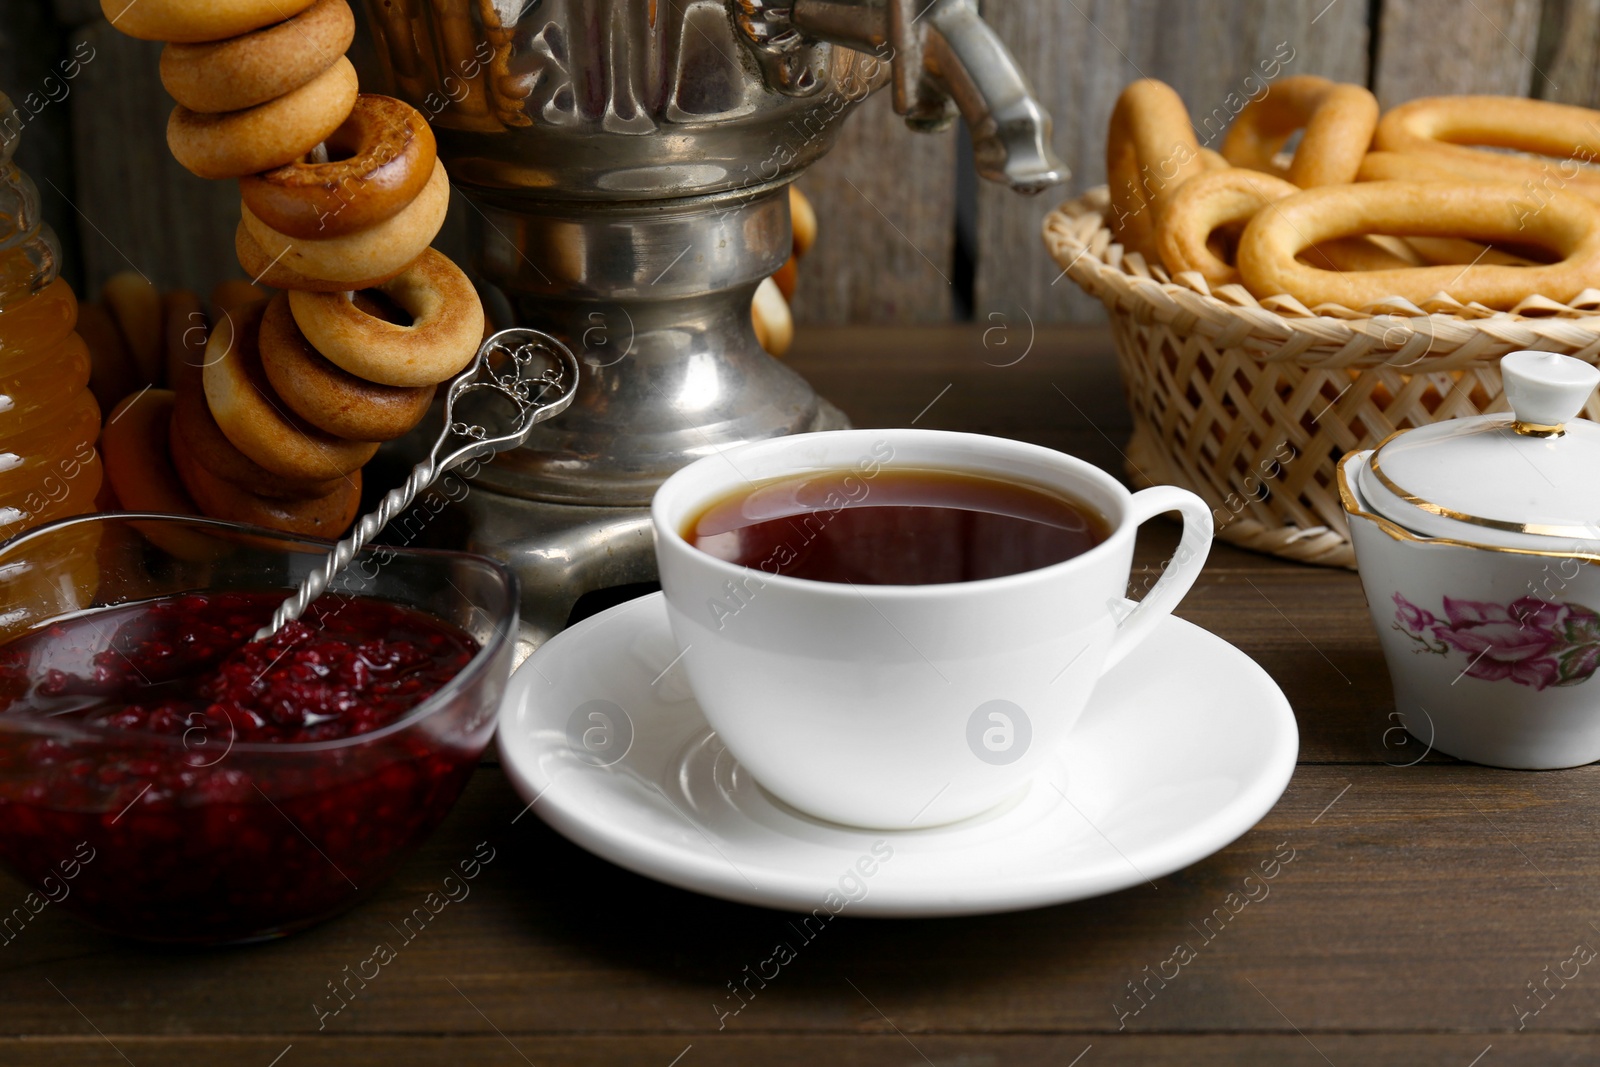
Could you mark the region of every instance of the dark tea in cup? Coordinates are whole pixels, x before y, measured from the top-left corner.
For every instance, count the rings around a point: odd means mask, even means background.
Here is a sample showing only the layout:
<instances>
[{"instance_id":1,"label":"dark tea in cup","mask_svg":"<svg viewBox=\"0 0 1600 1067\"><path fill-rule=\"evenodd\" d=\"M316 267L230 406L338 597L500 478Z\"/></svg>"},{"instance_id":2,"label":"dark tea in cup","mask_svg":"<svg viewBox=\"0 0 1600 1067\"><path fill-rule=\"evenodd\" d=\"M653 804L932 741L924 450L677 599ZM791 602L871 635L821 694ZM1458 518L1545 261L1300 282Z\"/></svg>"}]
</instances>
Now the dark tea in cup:
<instances>
[{"instance_id":1,"label":"dark tea in cup","mask_svg":"<svg viewBox=\"0 0 1600 1067\"><path fill-rule=\"evenodd\" d=\"M711 503L685 527L683 536L692 546L720 559L767 573L818 581L873 585L918 585L965 582L1032 571L1077 557L1107 539L1110 524L1089 506L1056 491L976 473L895 468L867 474L851 469L808 472L747 487Z\"/></svg>"},{"instance_id":2,"label":"dark tea in cup","mask_svg":"<svg viewBox=\"0 0 1600 1067\"><path fill-rule=\"evenodd\" d=\"M734 767L796 810L832 823L888 829L927 828L978 815L1017 795L1035 773L1056 757L1103 674L1162 626L1206 560L1212 528L1210 507L1191 492L1164 485L1133 493L1093 464L1049 449L1003 438L912 428L804 433L754 442L698 460L669 477L651 502L657 561L682 677ZM1183 540L1156 582L1131 611L1125 597L1138 527L1171 510L1183 515ZM1028 733L993 760L984 735L997 701Z\"/></svg>"}]
</instances>

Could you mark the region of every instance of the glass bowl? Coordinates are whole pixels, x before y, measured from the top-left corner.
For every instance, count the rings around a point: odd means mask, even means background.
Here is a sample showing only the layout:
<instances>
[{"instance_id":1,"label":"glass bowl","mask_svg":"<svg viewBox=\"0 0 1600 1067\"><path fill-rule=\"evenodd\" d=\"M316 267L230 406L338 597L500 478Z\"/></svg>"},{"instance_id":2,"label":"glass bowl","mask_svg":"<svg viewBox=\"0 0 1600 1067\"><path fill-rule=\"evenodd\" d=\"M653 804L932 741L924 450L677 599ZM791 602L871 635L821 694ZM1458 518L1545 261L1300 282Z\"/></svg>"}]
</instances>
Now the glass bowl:
<instances>
[{"instance_id":1,"label":"glass bowl","mask_svg":"<svg viewBox=\"0 0 1600 1067\"><path fill-rule=\"evenodd\" d=\"M149 940L199 944L255 940L290 933L346 909L381 884L448 813L489 741L511 662L519 602L514 575L492 560L463 553L375 547L362 552L330 589L338 594L376 598L428 613L467 632L481 647L465 668L430 697L385 727L341 739L299 743L241 742L203 730L176 736L92 726L81 721L0 714L0 861L42 899L106 931ZM217 520L107 513L69 519L30 531L0 546L0 641L98 608L193 592L290 590L324 559L328 545Z\"/></svg>"}]
</instances>

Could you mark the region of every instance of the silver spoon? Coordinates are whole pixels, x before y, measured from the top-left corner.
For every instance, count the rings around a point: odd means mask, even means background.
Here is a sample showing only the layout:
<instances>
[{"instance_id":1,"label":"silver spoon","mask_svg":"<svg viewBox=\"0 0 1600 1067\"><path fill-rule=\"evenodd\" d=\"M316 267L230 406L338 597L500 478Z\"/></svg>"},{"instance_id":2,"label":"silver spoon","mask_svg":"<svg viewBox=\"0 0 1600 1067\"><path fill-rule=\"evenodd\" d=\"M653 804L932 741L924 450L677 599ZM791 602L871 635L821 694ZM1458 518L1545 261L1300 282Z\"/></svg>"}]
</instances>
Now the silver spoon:
<instances>
[{"instance_id":1,"label":"silver spoon","mask_svg":"<svg viewBox=\"0 0 1600 1067\"><path fill-rule=\"evenodd\" d=\"M453 380L445 397L444 428L426 459L417 464L404 484L390 491L374 510L361 518L352 532L332 548L321 567L307 576L294 594L278 607L270 623L256 632L254 640L268 639L288 622L298 619L308 607L350 563L361 548L443 474L468 460L480 459L524 443L535 425L564 411L574 399L580 366L571 351L555 338L533 329L513 328L496 333L483 343L472 363ZM456 409L463 401L485 401L495 396L510 402L511 412L500 412L491 426L479 424L496 412L483 410L478 421L463 421ZM554 398L545 397L554 388Z\"/></svg>"}]
</instances>

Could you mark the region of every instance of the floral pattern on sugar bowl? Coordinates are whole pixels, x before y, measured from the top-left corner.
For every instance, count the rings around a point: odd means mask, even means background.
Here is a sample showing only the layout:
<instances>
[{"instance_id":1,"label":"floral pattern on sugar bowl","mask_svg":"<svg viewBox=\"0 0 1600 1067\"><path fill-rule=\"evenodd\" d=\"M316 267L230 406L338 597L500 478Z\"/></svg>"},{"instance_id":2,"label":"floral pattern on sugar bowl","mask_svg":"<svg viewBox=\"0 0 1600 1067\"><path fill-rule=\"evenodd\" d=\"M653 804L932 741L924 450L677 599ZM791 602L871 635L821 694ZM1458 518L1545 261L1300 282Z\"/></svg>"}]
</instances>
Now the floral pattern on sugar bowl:
<instances>
[{"instance_id":1,"label":"floral pattern on sugar bowl","mask_svg":"<svg viewBox=\"0 0 1600 1067\"><path fill-rule=\"evenodd\" d=\"M1488 681L1508 680L1540 691L1553 686L1572 686L1588 681L1600 666L1600 613L1578 604L1550 602L1528 595L1506 604L1442 597L1442 619L1396 592L1392 597L1396 607L1393 628L1419 644L1412 652L1448 656L1457 651L1469 660L1462 675Z\"/></svg>"},{"instance_id":2,"label":"floral pattern on sugar bowl","mask_svg":"<svg viewBox=\"0 0 1600 1067\"><path fill-rule=\"evenodd\" d=\"M1510 411L1438 421L1390 433L1375 449L1348 452L1339 462L1339 489L1372 618L1393 683L1395 709L1405 727L1438 752L1497 767L1552 771L1600 761L1600 682L1590 682L1600 668L1600 422L1580 417L1589 404L1599 416L1600 367L1556 353L1524 351L1506 354L1498 364Z\"/></svg>"}]
</instances>

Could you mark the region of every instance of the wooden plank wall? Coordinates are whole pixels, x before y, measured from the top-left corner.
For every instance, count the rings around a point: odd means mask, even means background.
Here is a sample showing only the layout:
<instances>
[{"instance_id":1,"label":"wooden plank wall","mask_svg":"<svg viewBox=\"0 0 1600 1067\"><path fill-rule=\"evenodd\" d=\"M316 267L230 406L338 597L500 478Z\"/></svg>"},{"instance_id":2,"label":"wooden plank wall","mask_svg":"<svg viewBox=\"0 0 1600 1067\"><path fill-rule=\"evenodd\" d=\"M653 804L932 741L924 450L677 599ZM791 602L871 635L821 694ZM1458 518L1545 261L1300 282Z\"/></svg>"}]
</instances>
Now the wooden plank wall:
<instances>
[{"instance_id":1,"label":"wooden plank wall","mask_svg":"<svg viewBox=\"0 0 1600 1067\"><path fill-rule=\"evenodd\" d=\"M1513 93L1588 105L1600 104L1600 0L981 0L985 15L1021 62L1055 121L1055 145L1073 169L1072 191L1103 182L1103 132L1115 97L1125 83L1146 74L1168 80L1189 102L1198 128L1264 63L1279 60L1283 73L1314 73L1369 84L1385 105L1440 91ZM820 242L804 266L795 310L801 322L937 322L968 316L995 322L1093 320L1100 310L1059 277L1038 239L1040 220L1059 195L1027 199L963 178L957 137L909 134L879 93L851 118L838 148L802 181L822 217ZM202 182L178 168L163 147L168 101L156 77L159 46L123 39L101 20L98 0L0 0L0 89L22 100L72 56L86 56L64 97L58 89L30 123L17 159L38 181L48 217L62 235L72 281L93 291L108 274L133 266L164 287L208 288L215 280L238 273L231 249L238 204L231 184ZM440 242L457 255L465 234L458 210Z\"/></svg>"},{"instance_id":2,"label":"wooden plank wall","mask_svg":"<svg viewBox=\"0 0 1600 1067\"><path fill-rule=\"evenodd\" d=\"M1073 169L1073 191L1104 183L1104 133L1115 99L1128 81L1155 76L1173 85L1188 104L1202 139L1218 147L1222 122L1257 83L1244 87L1245 78L1279 70L1278 77L1305 72L1364 83L1367 79L1368 32L1366 0L1336 0L1313 22L1329 0L1207 0L1203 3L1172 3L1161 0L1067 0L1024 7L1007 0L991 0L984 12L1029 73L1036 90L1056 120L1055 146ZM1058 197L1022 200L1001 187L979 189L975 307L980 318L998 315L1013 323L1024 313L1036 321L1094 318L1100 308L1064 279L1053 285L1060 273L1043 249L1039 236L1041 219Z\"/></svg>"}]
</instances>

